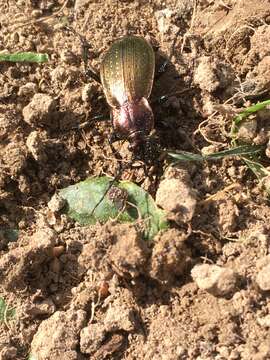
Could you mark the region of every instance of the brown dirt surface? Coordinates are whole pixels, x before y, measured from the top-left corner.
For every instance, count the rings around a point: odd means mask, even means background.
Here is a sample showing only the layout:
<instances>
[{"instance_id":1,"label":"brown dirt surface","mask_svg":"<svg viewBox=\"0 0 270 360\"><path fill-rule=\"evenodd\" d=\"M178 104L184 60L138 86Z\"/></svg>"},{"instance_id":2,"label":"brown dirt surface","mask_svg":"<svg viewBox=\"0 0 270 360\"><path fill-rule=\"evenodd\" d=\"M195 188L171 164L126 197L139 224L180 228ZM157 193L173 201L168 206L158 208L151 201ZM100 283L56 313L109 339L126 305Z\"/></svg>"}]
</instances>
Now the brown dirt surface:
<instances>
[{"instance_id":1,"label":"brown dirt surface","mask_svg":"<svg viewBox=\"0 0 270 360\"><path fill-rule=\"evenodd\" d=\"M154 82L151 98L155 120L155 132L153 136L161 149L210 152L227 149L230 142L228 135L232 117L242 108L270 98L270 0L194 0L136 1L56 0L2 0L0 4L0 52L34 51L48 53L50 61L44 64L0 62L0 298L4 299L7 307L4 313L0 308L0 360L86 360L90 359L163 360L190 359L211 360L263 360L270 359L270 248L269 201L245 164L238 157L200 163L185 163L168 171L169 160L160 161L145 172L140 164L126 169L122 175L147 189L169 213L170 229L159 234L147 244L142 237L140 224L118 224L116 220L100 225L81 227L59 212L63 204L57 196L57 190L95 175L115 175L119 167L119 160L112 151L108 141L112 128L110 121L91 121L96 114L107 116L109 112L101 85L86 76L79 37L64 27L66 23L84 37L90 45L88 50L91 65L98 70L104 54L113 41L127 34L134 34L145 37L156 50L157 67L166 59L170 59L167 71ZM241 131L244 138L259 144L269 144L269 109L265 109L249 120ZM126 143L114 145L125 161L131 156ZM154 101L165 93L172 95L164 102Z\"/></svg>"}]
</instances>

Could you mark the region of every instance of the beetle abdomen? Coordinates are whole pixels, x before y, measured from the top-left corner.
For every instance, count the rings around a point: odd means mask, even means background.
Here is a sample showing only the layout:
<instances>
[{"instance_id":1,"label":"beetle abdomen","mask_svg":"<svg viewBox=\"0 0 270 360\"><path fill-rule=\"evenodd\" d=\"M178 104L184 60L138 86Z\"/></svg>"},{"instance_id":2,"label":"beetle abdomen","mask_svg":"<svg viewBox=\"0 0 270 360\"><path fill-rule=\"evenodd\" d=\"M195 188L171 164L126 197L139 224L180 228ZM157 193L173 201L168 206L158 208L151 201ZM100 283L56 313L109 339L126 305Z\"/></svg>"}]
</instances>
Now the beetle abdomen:
<instances>
[{"instance_id":1,"label":"beetle abdomen","mask_svg":"<svg viewBox=\"0 0 270 360\"><path fill-rule=\"evenodd\" d=\"M111 107L121 107L127 100L129 102L138 100L144 97L147 99L150 95L152 89L155 66L155 59L153 50L150 44L143 38L134 36L127 36L113 43L106 54L102 62L100 73L103 87L107 101Z\"/></svg>"}]
</instances>

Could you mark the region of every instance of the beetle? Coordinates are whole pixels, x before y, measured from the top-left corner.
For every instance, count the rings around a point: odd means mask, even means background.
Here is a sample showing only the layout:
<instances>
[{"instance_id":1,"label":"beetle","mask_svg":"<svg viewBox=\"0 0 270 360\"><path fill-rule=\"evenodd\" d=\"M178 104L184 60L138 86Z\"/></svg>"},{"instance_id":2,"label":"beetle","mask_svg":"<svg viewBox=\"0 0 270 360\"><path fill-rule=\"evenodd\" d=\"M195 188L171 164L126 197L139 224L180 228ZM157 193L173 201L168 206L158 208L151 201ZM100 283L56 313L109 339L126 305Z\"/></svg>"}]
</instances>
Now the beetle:
<instances>
[{"instance_id":1,"label":"beetle","mask_svg":"<svg viewBox=\"0 0 270 360\"><path fill-rule=\"evenodd\" d=\"M149 136L154 127L154 115L148 100L151 94L152 90L155 73L155 56L153 48L144 38L132 35L126 36L115 41L110 47L102 60L99 75L87 62L87 56L85 51L89 46L83 37L79 35L81 41L83 50L86 72L87 74L102 85L106 100L110 108L115 140L122 139L129 141L129 149L133 151L134 157L143 153L151 157L149 149ZM115 181L117 181L121 175L123 167L113 179L101 198L91 211L91 215L109 192ZM168 62L165 60L158 72L160 76L165 70ZM71 31L76 35L78 35L72 28L66 28ZM98 116L94 119L102 119L102 117ZM125 167L130 165L131 161Z\"/></svg>"},{"instance_id":2,"label":"beetle","mask_svg":"<svg viewBox=\"0 0 270 360\"><path fill-rule=\"evenodd\" d=\"M154 118L152 110L148 102L152 89L155 71L155 55L152 47L144 38L136 36L127 36L114 42L105 55L101 65L100 74L100 78L107 102L111 109L111 116L116 137L120 139L127 139L130 143L129 148L136 152L140 147L144 145L146 140L154 126Z\"/></svg>"}]
</instances>

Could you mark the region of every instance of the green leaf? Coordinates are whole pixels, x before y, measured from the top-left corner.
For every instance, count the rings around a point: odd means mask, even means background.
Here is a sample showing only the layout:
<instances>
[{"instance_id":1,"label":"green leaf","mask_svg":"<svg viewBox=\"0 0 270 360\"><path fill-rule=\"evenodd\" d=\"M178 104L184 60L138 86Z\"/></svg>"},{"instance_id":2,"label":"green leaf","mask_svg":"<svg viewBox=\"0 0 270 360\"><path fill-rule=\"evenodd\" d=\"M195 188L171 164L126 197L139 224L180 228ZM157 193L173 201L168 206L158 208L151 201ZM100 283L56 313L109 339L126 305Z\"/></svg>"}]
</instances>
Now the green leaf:
<instances>
[{"instance_id":1,"label":"green leaf","mask_svg":"<svg viewBox=\"0 0 270 360\"><path fill-rule=\"evenodd\" d=\"M12 53L14 54L8 53L0 54L0 62L6 61L11 62L30 62L39 63L48 62L49 59L48 54L43 53L25 52L21 52L19 53Z\"/></svg>"},{"instance_id":2,"label":"green leaf","mask_svg":"<svg viewBox=\"0 0 270 360\"><path fill-rule=\"evenodd\" d=\"M177 160L186 161L198 161L215 160L220 159L226 157L236 156L251 155L255 154L263 150L264 147L260 145L242 145L240 146L234 147L226 150L214 153L207 155L203 155L191 153L183 151L182 151L175 153L169 153L167 154Z\"/></svg>"},{"instance_id":3,"label":"green leaf","mask_svg":"<svg viewBox=\"0 0 270 360\"><path fill-rule=\"evenodd\" d=\"M109 192L101 202L101 200L111 183L113 179L105 177L99 177L91 178L84 181L61 190L59 195L67 201L67 206L65 211L70 217L78 222L82 225L89 225L94 224L98 221L104 223L110 219L117 218L119 222L133 222L140 218L144 220L145 230L144 234L146 239L151 239L156 235L159 230L167 228L168 224L163 210L158 209L154 201L150 195L134 183L126 181L118 182L113 180L113 186ZM113 201L110 193L115 191L120 193L120 197Z\"/></svg>"},{"instance_id":4,"label":"green leaf","mask_svg":"<svg viewBox=\"0 0 270 360\"><path fill-rule=\"evenodd\" d=\"M9 320L9 319L14 317L15 315L15 309L13 308L8 308L8 306L5 301L1 296L0 298L0 322L4 322L5 320Z\"/></svg>"}]
</instances>

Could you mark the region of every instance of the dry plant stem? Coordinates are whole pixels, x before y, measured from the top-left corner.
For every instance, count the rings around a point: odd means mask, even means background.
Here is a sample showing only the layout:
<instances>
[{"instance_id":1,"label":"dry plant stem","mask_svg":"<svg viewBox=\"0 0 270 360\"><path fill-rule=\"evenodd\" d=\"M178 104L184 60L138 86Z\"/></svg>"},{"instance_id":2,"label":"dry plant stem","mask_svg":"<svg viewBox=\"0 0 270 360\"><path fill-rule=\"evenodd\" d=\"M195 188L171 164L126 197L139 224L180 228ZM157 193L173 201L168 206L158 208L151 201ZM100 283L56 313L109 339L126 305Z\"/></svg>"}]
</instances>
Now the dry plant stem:
<instances>
[{"instance_id":1,"label":"dry plant stem","mask_svg":"<svg viewBox=\"0 0 270 360\"><path fill-rule=\"evenodd\" d=\"M236 29L232 34L226 43L226 50L229 50L228 44L230 43L232 39L235 35L236 34L240 31L245 28L247 28L251 30L255 33L256 31L254 28L249 25L245 25L241 26L242 27Z\"/></svg>"},{"instance_id":2,"label":"dry plant stem","mask_svg":"<svg viewBox=\"0 0 270 360\"><path fill-rule=\"evenodd\" d=\"M99 293L98 291L98 299L96 303L93 301L91 304L91 316L89 322L90 325L92 323L94 319L95 313L96 308L100 305L101 295L100 291Z\"/></svg>"},{"instance_id":3,"label":"dry plant stem","mask_svg":"<svg viewBox=\"0 0 270 360\"><path fill-rule=\"evenodd\" d=\"M26 26L35 24L37 23L46 22L52 18L60 14L64 9L67 5L69 1L70 0L66 0L62 6L58 11L51 15L44 17L27 21L14 27L12 30L13 31L14 31ZM14 24L17 25L17 24L18 23Z\"/></svg>"},{"instance_id":4,"label":"dry plant stem","mask_svg":"<svg viewBox=\"0 0 270 360\"><path fill-rule=\"evenodd\" d=\"M232 7L224 3L224 1L220 0L219 0L220 4L224 7L229 10L232 10Z\"/></svg>"},{"instance_id":5,"label":"dry plant stem","mask_svg":"<svg viewBox=\"0 0 270 360\"><path fill-rule=\"evenodd\" d=\"M205 120L199 124L199 126L193 133L192 139L193 143L194 141L195 136L199 133L206 141L212 144L221 145L225 145L227 144L223 142L219 142L209 139L205 133L202 129L203 127L207 128L209 126L209 122L212 118L220 112L217 110L216 110ZM228 104L229 102L233 100L238 93L236 94L235 94L231 97L228 99L221 105L220 106ZM221 125L223 132L225 129L225 123ZM227 135L227 133L225 130L225 134ZM207 126L204 126L205 125Z\"/></svg>"},{"instance_id":6,"label":"dry plant stem","mask_svg":"<svg viewBox=\"0 0 270 360\"><path fill-rule=\"evenodd\" d=\"M189 29L185 34L183 37L183 40L180 53L182 54L183 52L187 37L192 35L192 32L196 15L197 11L197 1L195 0L193 2L194 6L193 4L193 12L191 20L191 23Z\"/></svg>"},{"instance_id":7,"label":"dry plant stem","mask_svg":"<svg viewBox=\"0 0 270 360\"><path fill-rule=\"evenodd\" d=\"M200 124L198 128L195 133L198 131L205 140L209 143L217 145L226 145L226 143L225 142L221 142L212 140L209 138L207 136L202 129L202 128L205 123L208 123L208 119L206 120L201 123Z\"/></svg>"},{"instance_id":8,"label":"dry plant stem","mask_svg":"<svg viewBox=\"0 0 270 360\"><path fill-rule=\"evenodd\" d=\"M238 183L234 183L229 185L228 186L214 194L203 200L198 203L201 205L209 203L207 202L221 200L228 191L233 189L240 188L241 188L241 185Z\"/></svg>"}]
</instances>

